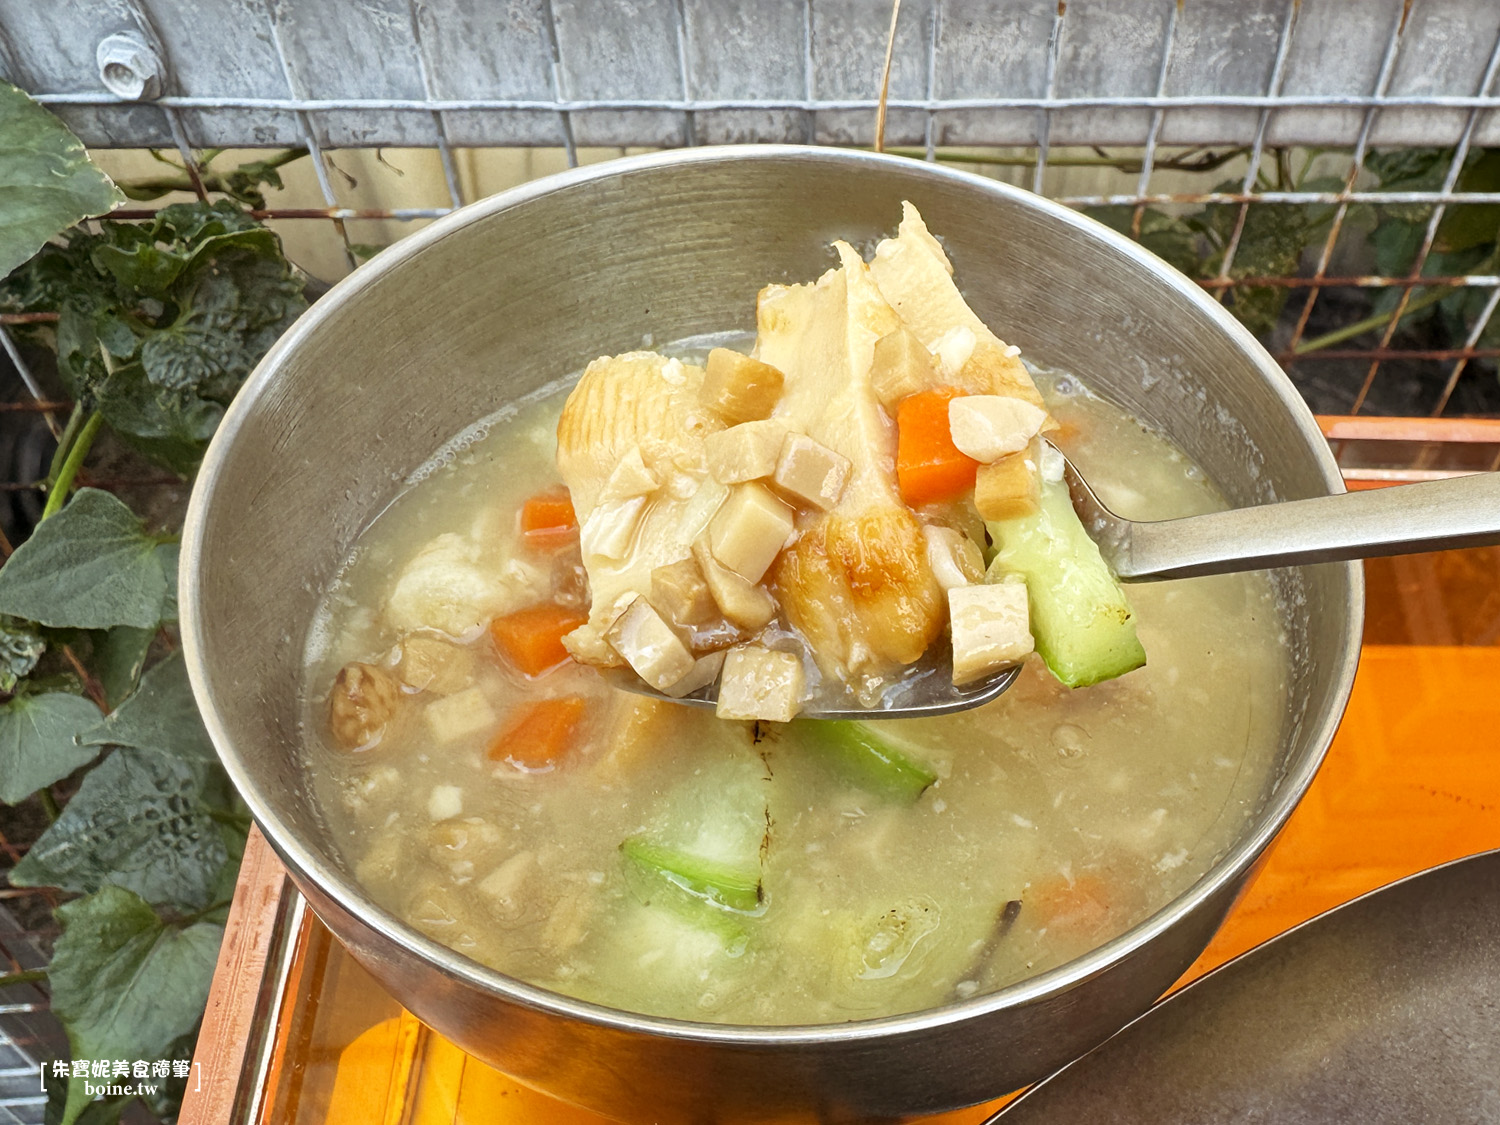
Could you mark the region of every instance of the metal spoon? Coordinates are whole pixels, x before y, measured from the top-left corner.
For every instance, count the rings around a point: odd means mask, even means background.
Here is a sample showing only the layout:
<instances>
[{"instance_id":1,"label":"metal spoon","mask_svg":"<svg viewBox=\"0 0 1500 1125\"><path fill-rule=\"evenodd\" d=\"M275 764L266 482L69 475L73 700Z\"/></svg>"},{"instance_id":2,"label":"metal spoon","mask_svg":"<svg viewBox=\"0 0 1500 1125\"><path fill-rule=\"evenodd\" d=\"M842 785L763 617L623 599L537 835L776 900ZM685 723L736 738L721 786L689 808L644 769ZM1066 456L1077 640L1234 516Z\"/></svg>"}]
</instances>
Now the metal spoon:
<instances>
[{"instance_id":1,"label":"metal spoon","mask_svg":"<svg viewBox=\"0 0 1500 1125\"><path fill-rule=\"evenodd\" d=\"M1109 510L1065 455L1062 468L1073 506L1106 562L1123 582L1149 581L1437 550L1500 544L1500 473L1480 473L1451 479L1263 505L1157 522L1130 521ZM951 670L945 662L892 688L879 708L812 702L799 717L822 719L894 719L938 716L983 705L1004 693L1020 672L1014 666L958 688L951 683ZM618 687L668 700L628 672L611 678ZM697 707L715 707L716 684L674 701Z\"/></svg>"}]
</instances>

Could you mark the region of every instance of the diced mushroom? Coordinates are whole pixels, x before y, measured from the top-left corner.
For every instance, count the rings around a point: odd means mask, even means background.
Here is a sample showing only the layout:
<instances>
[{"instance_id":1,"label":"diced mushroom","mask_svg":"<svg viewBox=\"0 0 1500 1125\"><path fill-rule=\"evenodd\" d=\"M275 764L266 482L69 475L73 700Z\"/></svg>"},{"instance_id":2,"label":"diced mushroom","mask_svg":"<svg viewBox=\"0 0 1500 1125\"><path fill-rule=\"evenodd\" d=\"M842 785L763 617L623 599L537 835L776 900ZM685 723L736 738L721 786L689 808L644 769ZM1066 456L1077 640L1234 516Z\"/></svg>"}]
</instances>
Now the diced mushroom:
<instances>
[{"instance_id":1,"label":"diced mushroom","mask_svg":"<svg viewBox=\"0 0 1500 1125\"><path fill-rule=\"evenodd\" d=\"M707 626L719 618L719 611L697 560L689 557L656 569L651 573L650 603L679 627Z\"/></svg>"},{"instance_id":2,"label":"diced mushroom","mask_svg":"<svg viewBox=\"0 0 1500 1125\"><path fill-rule=\"evenodd\" d=\"M701 394L703 403L731 424L767 418L771 413L782 393L784 377L780 370L768 364L728 349L716 348L709 353Z\"/></svg>"},{"instance_id":3,"label":"diced mushroom","mask_svg":"<svg viewBox=\"0 0 1500 1125\"><path fill-rule=\"evenodd\" d=\"M774 483L781 492L795 500L824 511L829 511L837 505L843 493L851 471L851 460L803 434L789 433L784 441L773 479Z\"/></svg>"},{"instance_id":4,"label":"diced mushroom","mask_svg":"<svg viewBox=\"0 0 1500 1125\"><path fill-rule=\"evenodd\" d=\"M1018 398L994 395L968 395L956 397L949 402L949 423L953 444L964 454L983 463L991 463L1002 457L1023 450L1048 419L1046 411Z\"/></svg>"},{"instance_id":5,"label":"diced mushroom","mask_svg":"<svg viewBox=\"0 0 1500 1125\"><path fill-rule=\"evenodd\" d=\"M953 650L953 683L963 684L1020 661L1035 648L1029 628L1028 601L1025 583L1017 576L999 582L955 587L948 592Z\"/></svg>"},{"instance_id":6,"label":"diced mushroom","mask_svg":"<svg viewBox=\"0 0 1500 1125\"><path fill-rule=\"evenodd\" d=\"M402 691L395 677L378 666L352 661L338 672L329 699L329 715L330 729L336 742L345 749L357 751L367 749L377 744L396 714Z\"/></svg>"},{"instance_id":7,"label":"diced mushroom","mask_svg":"<svg viewBox=\"0 0 1500 1125\"><path fill-rule=\"evenodd\" d=\"M870 372L871 385L882 406L893 412L897 403L909 395L932 387L936 382L936 366L932 355L913 332L903 327L881 337L875 344Z\"/></svg>"},{"instance_id":8,"label":"diced mushroom","mask_svg":"<svg viewBox=\"0 0 1500 1125\"><path fill-rule=\"evenodd\" d=\"M492 726L496 720L496 714L481 689L476 686L434 701L427 706L424 713L429 729L437 741L444 743L453 742L478 733Z\"/></svg>"},{"instance_id":9,"label":"diced mushroom","mask_svg":"<svg viewBox=\"0 0 1500 1125\"><path fill-rule=\"evenodd\" d=\"M801 661L795 654L771 650L759 645L747 644L731 649L725 657L720 683L716 712L719 718L788 722L800 711L805 680Z\"/></svg>"},{"instance_id":10,"label":"diced mushroom","mask_svg":"<svg viewBox=\"0 0 1500 1125\"><path fill-rule=\"evenodd\" d=\"M766 590L725 567L714 559L706 535L693 543L693 554L702 571L711 593L720 611L729 622L746 630L755 631L765 626L776 616L777 608L775 600Z\"/></svg>"},{"instance_id":11,"label":"diced mushroom","mask_svg":"<svg viewBox=\"0 0 1500 1125\"><path fill-rule=\"evenodd\" d=\"M984 567L982 554L979 548L969 537L954 529L936 525L925 525L922 530L927 543L928 561L935 578L944 591L980 582L983 577Z\"/></svg>"},{"instance_id":12,"label":"diced mushroom","mask_svg":"<svg viewBox=\"0 0 1500 1125\"><path fill-rule=\"evenodd\" d=\"M396 669L401 681L415 691L431 691L440 695L449 695L468 687L473 681L474 661L472 650L432 635L414 634L404 638L400 645L400 659Z\"/></svg>"},{"instance_id":13,"label":"diced mushroom","mask_svg":"<svg viewBox=\"0 0 1500 1125\"><path fill-rule=\"evenodd\" d=\"M660 689L666 694L674 698L681 698L713 682L720 675L725 659L725 650L718 650L697 658L689 672L681 679L670 686Z\"/></svg>"},{"instance_id":14,"label":"diced mushroom","mask_svg":"<svg viewBox=\"0 0 1500 1125\"><path fill-rule=\"evenodd\" d=\"M752 583L759 582L782 549L794 528L794 511L763 486L755 483L737 485L709 524L709 535L713 556L724 566Z\"/></svg>"},{"instance_id":15,"label":"diced mushroom","mask_svg":"<svg viewBox=\"0 0 1500 1125\"><path fill-rule=\"evenodd\" d=\"M771 476L775 472L787 432L786 424L770 418L743 423L709 435L704 442L706 464L711 475L726 486Z\"/></svg>"},{"instance_id":16,"label":"diced mushroom","mask_svg":"<svg viewBox=\"0 0 1500 1125\"><path fill-rule=\"evenodd\" d=\"M606 636L611 645L646 683L658 690L663 690L678 682L694 668L694 657L686 644L646 598L638 597L610 628Z\"/></svg>"},{"instance_id":17,"label":"diced mushroom","mask_svg":"<svg viewBox=\"0 0 1500 1125\"><path fill-rule=\"evenodd\" d=\"M1040 504L1040 483L1038 465L1032 448L1000 458L989 464L980 467L976 476L975 505L982 517L987 520L1002 520L1035 514Z\"/></svg>"}]
</instances>

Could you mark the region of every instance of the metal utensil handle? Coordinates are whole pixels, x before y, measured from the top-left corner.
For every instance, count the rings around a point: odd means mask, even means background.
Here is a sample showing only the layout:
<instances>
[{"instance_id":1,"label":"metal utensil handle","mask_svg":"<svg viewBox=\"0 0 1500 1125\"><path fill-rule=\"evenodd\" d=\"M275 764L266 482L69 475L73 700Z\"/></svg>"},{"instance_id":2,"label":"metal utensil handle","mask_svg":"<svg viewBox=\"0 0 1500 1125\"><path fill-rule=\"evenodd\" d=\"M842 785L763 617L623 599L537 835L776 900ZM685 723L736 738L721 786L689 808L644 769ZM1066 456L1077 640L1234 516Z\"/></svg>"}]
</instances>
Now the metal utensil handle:
<instances>
[{"instance_id":1,"label":"metal utensil handle","mask_svg":"<svg viewBox=\"0 0 1500 1125\"><path fill-rule=\"evenodd\" d=\"M1475 546L1500 544L1500 473L1490 472L1443 480L1244 508L1168 521L1134 524L1117 561L1117 572L1122 580L1155 580Z\"/></svg>"}]
</instances>

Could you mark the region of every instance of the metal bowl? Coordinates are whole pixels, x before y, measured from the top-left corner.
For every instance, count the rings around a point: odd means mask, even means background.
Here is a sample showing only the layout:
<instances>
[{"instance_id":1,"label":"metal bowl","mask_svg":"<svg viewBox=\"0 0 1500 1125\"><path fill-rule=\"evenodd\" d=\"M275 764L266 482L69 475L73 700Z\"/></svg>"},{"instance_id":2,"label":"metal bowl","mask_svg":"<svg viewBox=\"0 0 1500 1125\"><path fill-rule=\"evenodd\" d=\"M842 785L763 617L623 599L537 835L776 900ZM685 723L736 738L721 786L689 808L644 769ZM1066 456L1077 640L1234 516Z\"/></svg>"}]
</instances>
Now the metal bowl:
<instances>
[{"instance_id":1,"label":"metal bowl","mask_svg":"<svg viewBox=\"0 0 1500 1125\"><path fill-rule=\"evenodd\" d=\"M640 347L644 327L660 341L727 329L752 330L755 293L768 281L810 279L831 265L830 239L870 240L893 229L903 199L914 201L945 242L974 309L1034 361L1074 372L1130 412L1174 438L1237 506L1341 491L1336 465L1295 389L1255 340L1192 282L1105 227L1020 189L911 160L812 147L740 147L669 152L574 170L465 207L380 255L322 298L274 347L240 393L214 440L194 490L183 543L181 594L184 643L196 695L226 768L317 914L400 1002L464 1049L525 1082L625 1119L751 1120L816 1108L829 1120L860 1120L969 1105L1026 1083L1077 1057L1146 1009L1202 951L1263 851L1311 781L1351 690L1364 598L1357 565L1325 565L1275 573L1292 669L1280 758L1242 835L1208 874L1156 915L1089 955L995 993L912 1015L828 1026L743 1028L643 1017L558 996L483 967L426 937L369 901L339 856L307 782L297 701L305 635L319 596L358 534L444 440L500 406L601 355Z\"/></svg>"}]
</instances>

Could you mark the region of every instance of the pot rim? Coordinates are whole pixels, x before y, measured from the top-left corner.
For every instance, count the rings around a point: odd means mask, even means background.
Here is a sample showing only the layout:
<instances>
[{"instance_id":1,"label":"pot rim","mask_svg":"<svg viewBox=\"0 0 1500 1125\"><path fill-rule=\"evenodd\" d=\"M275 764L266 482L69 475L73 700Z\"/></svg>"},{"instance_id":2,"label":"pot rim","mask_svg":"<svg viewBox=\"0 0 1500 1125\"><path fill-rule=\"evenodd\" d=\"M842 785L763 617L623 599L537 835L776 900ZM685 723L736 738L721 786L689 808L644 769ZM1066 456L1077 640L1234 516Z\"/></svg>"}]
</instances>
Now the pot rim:
<instances>
[{"instance_id":1,"label":"pot rim","mask_svg":"<svg viewBox=\"0 0 1500 1125\"><path fill-rule=\"evenodd\" d=\"M907 158L858 150L784 144L703 146L619 158L537 179L459 208L381 252L333 286L281 336L249 376L225 414L205 456L191 495L182 537L179 594L182 645L191 685L220 760L270 843L291 869L384 939L413 952L438 971L470 987L529 1008L619 1031L700 1043L738 1044L767 1048L858 1042L903 1036L1027 1005L1060 994L1124 961L1244 873L1275 836L1312 781L1342 716L1342 704L1324 715L1310 743L1319 748L1283 775L1277 791L1259 810L1254 828L1191 886L1150 917L1090 953L993 992L917 1012L834 1024L794 1025L717 1024L642 1015L554 993L491 969L429 938L371 901L352 879L303 842L253 786L208 691L198 577L207 506L233 442L256 403L275 380L283 361L344 304L427 248L475 223L561 189L664 167L747 160L819 161L849 169L900 167L904 172L948 181L1041 212L1136 260L1160 283L1190 301L1251 358L1317 460L1329 492L1344 492L1341 473L1307 406L1286 375L1251 333L1200 287L1135 242L1084 215L1031 192L974 174ZM1358 660L1364 599L1362 567L1356 562L1340 564L1348 575L1347 627L1341 660L1333 682L1334 697L1347 702Z\"/></svg>"}]
</instances>

